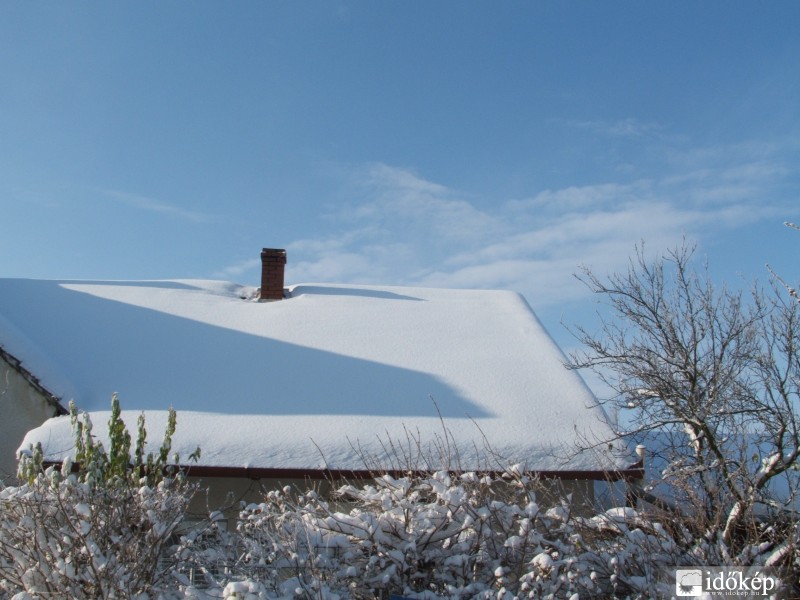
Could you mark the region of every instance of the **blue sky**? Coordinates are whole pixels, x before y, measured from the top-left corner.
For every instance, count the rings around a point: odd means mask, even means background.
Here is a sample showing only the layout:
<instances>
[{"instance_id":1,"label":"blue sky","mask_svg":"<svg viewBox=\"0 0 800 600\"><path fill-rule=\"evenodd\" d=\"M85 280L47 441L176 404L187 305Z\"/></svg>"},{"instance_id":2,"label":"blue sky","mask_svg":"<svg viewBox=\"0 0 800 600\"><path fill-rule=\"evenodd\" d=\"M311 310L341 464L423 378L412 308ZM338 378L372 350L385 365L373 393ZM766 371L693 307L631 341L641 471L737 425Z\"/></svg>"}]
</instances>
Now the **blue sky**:
<instances>
[{"instance_id":1,"label":"blue sky","mask_svg":"<svg viewBox=\"0 0 800 600\"><path fill-rule=\"evenodd\" d=\"M796 2L397 2L7 2L0 5L0 261L1 277L121 279L156 278L222 278L257 286L260 247L286 247L289 253L287 283L324 281L513 289L523 293L558 340L559 321L574 322L593 310L593 300L572 276L581 263L603 273L622 268L639 240L655 251L690 238L721 279L766 278L765 263L796 280L800 234L782 226L783 221L800 221L800 4Z\"/></svg>"}]
</instances>

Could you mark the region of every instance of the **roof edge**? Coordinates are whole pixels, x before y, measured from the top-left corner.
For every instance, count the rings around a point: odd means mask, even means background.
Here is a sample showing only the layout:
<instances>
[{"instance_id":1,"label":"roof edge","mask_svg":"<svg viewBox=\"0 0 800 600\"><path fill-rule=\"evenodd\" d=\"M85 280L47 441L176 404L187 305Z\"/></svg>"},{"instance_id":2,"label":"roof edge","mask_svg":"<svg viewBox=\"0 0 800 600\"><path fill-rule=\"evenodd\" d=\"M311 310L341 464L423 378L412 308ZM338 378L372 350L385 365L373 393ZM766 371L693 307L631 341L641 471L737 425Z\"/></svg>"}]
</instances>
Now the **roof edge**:
<instances>
[{"instance_id":1,"label":"roof edge","mask_svg":"<svg viewBox=\"0 0 800 600\"><path fill-rule=\"evenodd\" d=\"M44 398L56 411L56 416L62 416L70 413L61 403L61 398L47 389L33 373L23 366L23 362L0 346L0 358L25 379L35 390L41 394Z\"/></svg>"},{"instance_id":2,"label":"roof edge","mask_svg":"<svg viewBox=\"0 0 800 600\"><path fill-rule=\"evenodd\" d=\"M166 469L177 469L189 477L208 478L238 478L255 480L264 479L286 480L295 479L324 480L345 480L349 479L362 480L388 475L394 478L425 475L431 470L403 469L346 469L246 467L177 464L179 465L167 465ZM644 479L645 475L644 460L640 460L624 468L608 470L532 470L521 473L539 479L614 481L627 481ZM508 477L508 471L498 470L475 469L478 474L499 477ZM43 467L58 467L64 463L44 460ZM471 471L469 469L451 470L447 472L453 475ZM78 463L72 463L72 471L76 472L80 469Z\"/></svg>"},{"instance_id":3,"label":"roof edge","mask_svg":"<svg viewBox=\"0 0 800 600\"><path fill-rule=\"evenodd\" d=\"M234 467L194 465L177 465L187 476L194 477L220 478L225 477L235 478L257 479L303 479L322 480L371 479L384 474L397 478L413 475L422 475L430 471L393 469L381 470L357 469L262 468L258 467ZM645 475L644 469L639 462L628 467L616 470L551 470L525 471L525 475L541 479L615 481L643 479ZM475 469L478 473L500 477L506 475L507 471ZM464 471L449 471L455 475Z\"/></svg>"}]
</instances>

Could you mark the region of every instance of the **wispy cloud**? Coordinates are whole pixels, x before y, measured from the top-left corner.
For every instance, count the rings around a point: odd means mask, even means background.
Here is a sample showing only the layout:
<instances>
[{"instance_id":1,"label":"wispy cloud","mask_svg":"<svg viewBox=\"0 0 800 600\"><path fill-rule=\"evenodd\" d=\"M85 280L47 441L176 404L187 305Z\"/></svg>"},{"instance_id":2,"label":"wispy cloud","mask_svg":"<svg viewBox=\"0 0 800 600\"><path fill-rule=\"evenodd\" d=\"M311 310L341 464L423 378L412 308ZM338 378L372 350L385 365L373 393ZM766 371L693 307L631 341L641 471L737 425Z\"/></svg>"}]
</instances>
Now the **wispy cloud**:
<instances>
[{"instance_id":1,"label":"wispy cloud","mask_svg":"<svg viewBox=\"0 0 800 600\"><path fill-rule=\"evenodd\" d=\"M107 197L137 209L158 213L197 223L205 223L213 221L214 217L205 213L189 210L145 196L117 190L101 189L100 192Z\"/></svg>"},{"instance_id":2,"label":"wispy cloud","mask_svg":"<svg viewBox=\"0 0 800 600\"><path fill-rule=\"evenodd\" d=\"M218 277L226 279L234 279L242 274L250 271L260 266L260 259L249 259L239 263L225 267L213 274L214 277Z\"/></svg>"},{"instance_id":3,"label":"wispy cloud","mask_svg":"<svg viewBox=\"0 0 800 600\"><path fill-rule=\"evenodd\" d=\"M659 133L662 129L657 123L649 122L643 122L635 118L627 118L615 121L603 121L599 120L591 121L568 121L567 124L574 128L581 129L585 129L604 136L628 138L639 138L648 135Z\"/></svg>"},{"instance_id":4,"label":"wispy cloud","mask_svg":"<svg viewBox=\"0 0 800 600\"><path fill-rule=\"evenodd\" d=\"M753 156L733 163L717 164L713 160L699 161L676 176L545 190L529 198L511 200L493 208L483 208L476 199L405 169L383 164L372 164L353 169L349 194L353 202L330 215L338 225L338 233L327 238L299 240L290 245L289 277L293 281L326 281L513 289L521 292L539 307L575 299L586 292L571 276L581 264L606 272L623 268L635 244L644 239L653 251L672 246L684 236L699 240L751 224L753 220L785 215L785 207L773 206L765 199L771 184L784 173L779 164Z\"/></svg>"}]
</instances>

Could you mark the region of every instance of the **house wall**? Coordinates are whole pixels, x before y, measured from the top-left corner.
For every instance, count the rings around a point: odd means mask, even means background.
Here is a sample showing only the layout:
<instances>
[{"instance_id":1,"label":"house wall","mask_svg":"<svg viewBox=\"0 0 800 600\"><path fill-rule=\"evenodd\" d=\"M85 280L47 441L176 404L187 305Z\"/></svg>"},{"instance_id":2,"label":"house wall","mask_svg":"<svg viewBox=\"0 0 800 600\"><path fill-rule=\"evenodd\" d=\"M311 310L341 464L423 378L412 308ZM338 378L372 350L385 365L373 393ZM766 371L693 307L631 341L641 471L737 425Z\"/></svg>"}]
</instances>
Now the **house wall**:
<instances>
[{"instance_id":1,"label":"house wall","mask_svg":"<svg viewBox=\"0 0 800 600\"><path fill-rule=\"evenodd\" d=\"M205 478L189 477L189 481L198 486L198 490L190 504L187 517L190 519L203 518L211 511L222 510L227 518L235 520L238 515L241 501L246 504L263 502L264 496L267 492L289 486L296 490L304 490L315 489L322 495L327 495L331 488L330 482L326 481L297 479L253 479L226 477L211 477Z\"/></svg>"},{"instance_id":2,"label":"house wall","mask_svg":"<svg viewBox=\"0 0 800 600\"><path fill-rule=\"evenodd\" d=\"M40 425L49 418L57 415L57 410L50 399L40 391L17 369L0 356L0 480L7 483L15 476L17 467L16 452L25 434L30 430Z\"/></svg>"},{"instance_id":3,"label":"house wall","mask_svg":"<svg viewBox=\"0 0 800 600\"><path fill-rule=\"evenodd\" d=\"M191 521L204 519L211 511L222 510L229 524L233 525L239 512L240 504L261 503L266 492L289 486L296 490L305 490L314 489L322 496L328 496L332 490L337 488L346 482L310 479L257 479L214 477L203 478L189 477L190 481L198 486L198 491L195 495L188 510L187 519ZM595 490L595 480L560 480L552 479L540 481L536 485L537 501L544 509L556 505L564 498L570 496L575 516L589 516L594 514ZM347 512L352 507L345 503L338 504L334 501L331 507L335 510ZM369 480L351 481L354 485L367 484ZM502 489L497 492L502 495Z\"/></svg>"}]
</instances>

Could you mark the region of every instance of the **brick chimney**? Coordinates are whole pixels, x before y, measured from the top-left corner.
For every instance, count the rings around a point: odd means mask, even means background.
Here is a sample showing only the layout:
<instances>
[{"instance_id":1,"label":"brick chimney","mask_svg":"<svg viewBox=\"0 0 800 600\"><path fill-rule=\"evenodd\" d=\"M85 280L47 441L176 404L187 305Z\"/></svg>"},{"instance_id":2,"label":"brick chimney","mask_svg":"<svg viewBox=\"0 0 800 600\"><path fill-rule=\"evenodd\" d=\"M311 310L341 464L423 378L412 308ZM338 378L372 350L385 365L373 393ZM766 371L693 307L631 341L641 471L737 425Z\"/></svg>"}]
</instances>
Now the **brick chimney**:
<instances>
[{"instance_id":1,"label":"brick chimney","mask_svg":"<svg viewBox=\"0 0 800 600\"><path fill-rule=\"evenodd\" d=\"M279 300L283 299L284 278L285 266L287 259L285 249L277 249L263 248L261 254L262 270L260 294L259 299L268 301L273 300Z\"/></svg>"}]
</instances>

